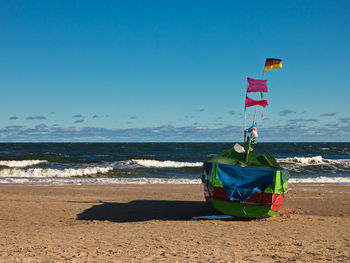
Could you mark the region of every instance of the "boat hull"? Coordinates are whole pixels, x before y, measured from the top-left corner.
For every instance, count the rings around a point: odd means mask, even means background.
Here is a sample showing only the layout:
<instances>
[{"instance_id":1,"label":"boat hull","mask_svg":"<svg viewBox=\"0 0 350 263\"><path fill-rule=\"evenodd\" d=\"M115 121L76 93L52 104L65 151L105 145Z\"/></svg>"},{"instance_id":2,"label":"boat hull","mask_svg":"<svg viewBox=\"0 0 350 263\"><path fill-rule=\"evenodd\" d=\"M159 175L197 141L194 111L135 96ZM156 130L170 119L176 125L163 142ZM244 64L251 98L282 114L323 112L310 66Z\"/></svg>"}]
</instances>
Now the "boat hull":
<instances>
[{"instance_id":1,"label":"boat hull","mask_svg":"<svg viewBox=\"0 0 350 263\"><path fill-rule=\"evenodd\" d=\"M256 192L251 198L241 203L237 201L231 201L225 192L223 188L204 185L205 198L207 202L211 204L215 209L221 213L237 217L252 218L264 218L273 216L277 214L281 207L283 203L284 199L284 193L282 194L265 193L261 191ZM212 188L209 191L208 188Z\"/></svg>"},{"instance_id":2,"label":"boat hull","mask_svg":"<svg viewBox=\"0 0 350 263\"><path fill-rule=\"evenodd\" d=\"M226 151L219 156L205 162L202 176L202 180L204 187L204 193L206 201L212 205L216 210L224 214L238 217L251 218L264 218L273 216L279 211L283 203L285 194L287 190L288 184L289 173L286 171L275 162L272 156L264 157L257 155L251 156L251 162L244 162L244 157L236 153ZM240 193L248 188L253 189L247 198L235 197ZM233 177L232 185L226 183L222 184L224 177ZM244 182L240 185L240 189L236 189L242 175L247 177L245 178L249 183ZM264 173L267 175L263 175L255 181L249 181L255 174ZM239 174L231 174L227 171L231 171ZM224 173L223 177L219 173ZM264 180L264 184L260 183ZM233 187L234 191L230 191ZM226 174L224 171L226 169Z\"/></svg>"}]
</instances>

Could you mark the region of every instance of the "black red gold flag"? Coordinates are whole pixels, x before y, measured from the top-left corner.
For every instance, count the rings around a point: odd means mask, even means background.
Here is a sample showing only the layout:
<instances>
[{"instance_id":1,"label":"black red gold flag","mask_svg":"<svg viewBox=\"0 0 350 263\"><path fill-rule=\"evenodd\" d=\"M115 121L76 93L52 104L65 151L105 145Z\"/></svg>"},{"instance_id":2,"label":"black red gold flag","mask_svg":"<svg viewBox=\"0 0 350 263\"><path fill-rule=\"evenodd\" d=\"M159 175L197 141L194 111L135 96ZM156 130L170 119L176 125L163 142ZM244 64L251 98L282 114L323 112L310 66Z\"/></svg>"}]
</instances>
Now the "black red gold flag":
<instances>
[{"instance_id":1,"label":"black red gold flag","mask_svg":"<svg viewBox=\"0 0 350 263\"><path fill-rule=\"evenodd\" d=\"M273 69L282 68L282 61L281 59L271 58L267 58L265 64L265 66L264 71L273 70Z\"/></svg>"}]
</instances>

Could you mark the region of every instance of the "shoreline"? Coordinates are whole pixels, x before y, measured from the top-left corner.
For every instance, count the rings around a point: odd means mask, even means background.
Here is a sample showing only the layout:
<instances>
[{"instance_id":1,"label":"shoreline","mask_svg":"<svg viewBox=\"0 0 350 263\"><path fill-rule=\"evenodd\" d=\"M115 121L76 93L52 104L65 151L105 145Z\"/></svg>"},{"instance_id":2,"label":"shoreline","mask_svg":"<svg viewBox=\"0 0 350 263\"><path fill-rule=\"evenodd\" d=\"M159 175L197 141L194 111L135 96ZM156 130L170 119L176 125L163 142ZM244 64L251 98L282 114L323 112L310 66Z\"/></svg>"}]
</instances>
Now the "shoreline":
<instances>
[{"instance_id":1,"label":"shoreline","mask_svg":"<svg viewBox=\"0 0 350 263\"><path fill-rule=\"evenodd\" d=\"M131 178L109 177L50 177L48 178L44 177L30 178L22 177L24 178L11 177L6 178L0 178L0 185L4 184L11 185L121 185L125 184L134 185L172 185L170 184L179 185L201 185L201 179L171 178L159 178L139 177ZM320 177L312 178L291 178L288 180L289 184L314 184L318 185L323 184L350 184L350 177L324 177Z\"/></svg>"},{"instance_id":2,"label":"shoreline","mask_svg":"<svg viewBox=\"0 0 350 263\"><path fill-rule=\"evenodd\" d=\"M149 184L145 185L128 184L82 185L0 184L0 226L2 230L0 234L0 261L9 262L94 262L98 261L103 262L193 262L204 261L227 262L328 262L345 262L350 260L350 236L348 232L350 225L350 184L302 184L290 184L285 201L278 216L266 219L250 220L191 220L193 216L210 215L215 213L204 201L202 185Z\"/></svg>"}]
</instances>

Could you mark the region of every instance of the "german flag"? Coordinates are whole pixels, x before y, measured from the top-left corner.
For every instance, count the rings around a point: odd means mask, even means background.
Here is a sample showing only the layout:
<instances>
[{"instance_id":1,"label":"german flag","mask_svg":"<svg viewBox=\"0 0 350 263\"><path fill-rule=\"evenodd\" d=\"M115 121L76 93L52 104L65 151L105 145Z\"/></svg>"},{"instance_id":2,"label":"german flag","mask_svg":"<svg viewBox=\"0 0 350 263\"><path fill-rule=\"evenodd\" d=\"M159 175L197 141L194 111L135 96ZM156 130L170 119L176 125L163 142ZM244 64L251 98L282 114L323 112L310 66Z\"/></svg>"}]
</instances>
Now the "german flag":
<instances>
[{"instance_id":1,"label":"german flag","mask_svg":"<svg viewBox=\"0 0 350 263\"><path fill-rule=\"evenodd\" d=\"M271 58L267 58L266 61L264 71L273 70L273 69L282 68L282 61L281 59Z\"/></svg>"}]
</instances>

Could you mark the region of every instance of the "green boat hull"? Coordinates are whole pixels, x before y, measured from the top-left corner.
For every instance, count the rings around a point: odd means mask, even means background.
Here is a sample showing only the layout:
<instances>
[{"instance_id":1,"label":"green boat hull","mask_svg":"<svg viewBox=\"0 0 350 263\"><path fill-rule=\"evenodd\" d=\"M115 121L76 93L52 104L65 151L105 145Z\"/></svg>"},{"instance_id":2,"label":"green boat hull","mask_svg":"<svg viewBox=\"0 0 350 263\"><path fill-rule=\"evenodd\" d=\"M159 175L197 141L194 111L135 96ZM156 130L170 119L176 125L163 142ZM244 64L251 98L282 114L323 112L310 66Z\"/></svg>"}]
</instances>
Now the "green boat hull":
<instances>
[{"instance_id":1,"label":"green boat hull","mask_svg":"<svg viewBox=\"0 0 350 263\"><path fill-rule=\"evenodd\" d=\"M233 216L237 217L252 218L261 218L270 217L278 213L276 212L278 211L272 211L270 207L260 206L250 204L246 204L236 203L226 201L218 200L213 200L212 202L212 206L218 211L224 214Z\"/></svg>"},{"instance_id":2,"label":"green boat hull","mask_svg":"<svg viewBox=\"0 0 350 263\"><path fill-rule=\"evenodd\" d=\"M205 198L215 209L221 213L237 217L248 218L264 218L273 216L277 214L283 202L288 186L289 173L278 164L274 157L270 156L254 154L250 153L248 160L244 153L238 153L232 150L224 151L219 155L205 162L203 171L202 180L204 187ZM274 171L272 180L272 184L252 196L252 198L243 202L231 201L224 192L223 186L220 181L217 174L219 164L231 165L236 166L251 168L273 169Z\"/></svg>"}]
</instances>

